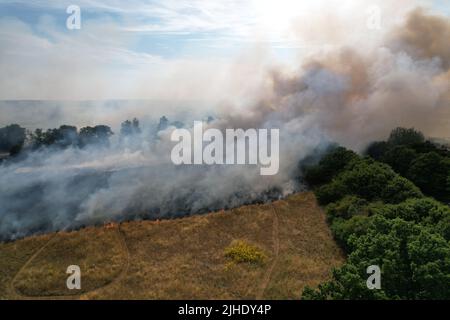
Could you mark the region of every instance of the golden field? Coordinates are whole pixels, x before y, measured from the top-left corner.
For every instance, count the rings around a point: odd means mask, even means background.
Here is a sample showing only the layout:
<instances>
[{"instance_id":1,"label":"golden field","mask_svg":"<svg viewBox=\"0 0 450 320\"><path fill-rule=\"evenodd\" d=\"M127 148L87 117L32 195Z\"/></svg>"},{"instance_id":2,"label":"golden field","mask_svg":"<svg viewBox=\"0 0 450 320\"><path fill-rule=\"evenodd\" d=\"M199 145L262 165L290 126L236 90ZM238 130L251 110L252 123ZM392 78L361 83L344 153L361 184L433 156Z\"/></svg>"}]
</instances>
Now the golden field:
<instances>
[{"instance_id":1,"label":"golden field","mask_svg":"<svg viewBox=\"0 0 450 320\"><path fill-rule=\"evenodd\" d=\"M32 237L9 243L0 244L0 299L299 299L306 284L314 287L330 277L332 268L344 263L344 255L333 240L324 214L312 193L300 193L270 204L246 206L227 211L163 221L136 221L99 227L91 227L72 232L64 232ZM78 265L81 269L81 290L68 290L66 286L66 270L69 265ZM250 256L250 260L234 261L225 253L236 243L247 251L243 257ZM261 258L259 263L251 263L252 253Z\"/></svg>"}]
</instances>

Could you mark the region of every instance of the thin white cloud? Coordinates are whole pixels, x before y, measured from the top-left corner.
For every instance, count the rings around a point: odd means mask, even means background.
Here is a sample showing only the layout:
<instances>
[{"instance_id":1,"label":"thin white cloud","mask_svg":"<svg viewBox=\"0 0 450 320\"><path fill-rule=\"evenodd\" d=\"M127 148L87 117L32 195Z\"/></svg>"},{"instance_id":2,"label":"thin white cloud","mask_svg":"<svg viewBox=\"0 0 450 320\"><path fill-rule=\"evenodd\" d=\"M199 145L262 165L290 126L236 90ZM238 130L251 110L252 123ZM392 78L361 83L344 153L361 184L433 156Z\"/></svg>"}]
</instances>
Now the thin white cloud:
<instances>
[{"instance_id":1,"label":"thin white cloud","mask_svg":"<svg viewBox=\"0 0 450 320\"><path fill-rule=\"evenodd\" d=\"M424 2L420 0L350 0L344 3L340 0L305 2L294 0L163 0L155 1L133 0L126 1L112 0L75 0L84 12L90 12L89 18L83 18L82 29L76 32L67 32L62 25L55 22L55 10L65 15L65 7L74 0L53 1L35 0L2 0L2 4L14 3L38 8L42 15L37 23L30 24L24 16L0 18L0 99L71 99L154 98L206 99L238 96L236 92L243 93L242 87L258 86L257 78L267 64L264 50L251 51L242 59L236 54L225 56L222 51L234 45L243 49L254 48L301 51L301 54L311 54L316 50L352 43L360 45L372 44L383 35L383 30L378 33L369 34L365 28L365 10L368 4L379 3L383 11L383 24L394 24L403 17L408 8ZM196 49L200 55L187 58L179 54L169 58L134 50L135 44L150 34L177 35L178 40L189 34L184 40ZM242 84L235 80L236 74L256 84ZM205 57L202 53L207 48L217 52ZM161 39L161 46L171 46L167 39Z\"/></svg>"}]
</instances>

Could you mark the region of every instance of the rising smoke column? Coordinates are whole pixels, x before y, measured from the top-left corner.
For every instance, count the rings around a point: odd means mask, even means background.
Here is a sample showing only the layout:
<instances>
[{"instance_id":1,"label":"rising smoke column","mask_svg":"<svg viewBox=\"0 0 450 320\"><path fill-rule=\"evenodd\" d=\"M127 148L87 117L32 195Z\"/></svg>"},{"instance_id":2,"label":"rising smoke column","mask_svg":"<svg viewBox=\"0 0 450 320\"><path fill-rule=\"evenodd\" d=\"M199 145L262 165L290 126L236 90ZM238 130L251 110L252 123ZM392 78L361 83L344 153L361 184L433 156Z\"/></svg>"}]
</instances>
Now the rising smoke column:
<instances>
[{"instance_id":1,"label":"rising smoke column","mask_svg":"<svg viewBox=\"0 0 450 320\"><path fill-rule=\"evenodd\" d=\"M302 62L301 67L295 72L285 73L276 69L271 71L260 99L244 115L238 114L227 118L224 125L235 124L245 127L253 127L267 123L290 124L298 123L304 130L308 126L319 130L330 140L338 142L353 149L360 150L373 140L383 138L396 126L415 127L430 135L450 136L450 22L447 17L430 15L422 9L416 9L408 15L404 25L393 30L384 38L382 43L363 49L346 46L314 55Z\"/></svg>"},{"instance_id":2,"label":"rising smoke column","mask_svg":"<svg viewBox=\"0 0 450 320\"><path fill-rule=\"evenodd\" d=\"M0 239L12 239L38 232L54 231L113 220L172 217L238 206L255 201L266 201L301 189L296 179L298 175L298 162L313 152L326 147L332 140L357 150L362 150L371 140L383 138L396 126L416 127L428 134L449 136L449 36L450 24L447 18L430 15L422 10L416 10L409 15L403 26L396 28L386 36L382 43L363 49L345 45L304 59L297 71L288 73L280 69L270 69L263 90L255 98L250 108L233 110L229 107L209 126L221 128L280 128L280 173L272 177L259 176L259 168L249 166L175 167L169 159L172 145L169 139L172 127L158 133L156 137L146 130L129 145L115 141L109 148L69 149L63 151L43 150L31 154L24 161L0 166Z\"/></svg>"}]
</instances>

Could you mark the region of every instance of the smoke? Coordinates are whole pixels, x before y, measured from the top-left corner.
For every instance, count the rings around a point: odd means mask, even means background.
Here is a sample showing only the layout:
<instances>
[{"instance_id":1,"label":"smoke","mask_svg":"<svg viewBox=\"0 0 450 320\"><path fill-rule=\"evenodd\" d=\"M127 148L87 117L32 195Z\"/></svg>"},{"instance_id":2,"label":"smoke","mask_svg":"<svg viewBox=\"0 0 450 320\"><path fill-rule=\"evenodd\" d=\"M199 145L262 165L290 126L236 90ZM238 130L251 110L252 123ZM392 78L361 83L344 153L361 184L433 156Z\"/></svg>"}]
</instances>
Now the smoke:
<instances>
[{"instance_id":1,"label":"smoke","mask_svg":"<svg viewBox=\"0 0 450 320\"><path fill-rule=\"evenodd\" d=\"M345 43L341 46L315 51L302 59L301 67L294 71L283 68L272 68L260 82L260 89L251 88L253 98L247 107L237 104L225 103L215 111L217 119L208 126L222 128L280 128L280 173L275 176L260 176L258 166L174 166L170 160L171 147L170 136L173 126L157 133L149 118L142 133L127 141L114 139L109 147L91 146L85 149L42 150L31 153L22 161L0 164L0 239L13 239L34 233L59 230L115 220L150 218L168 218L229 208L257 201L265 201L278 198L302 189L302 185L297 181L299 161L310 155L327 147L331 141L361 151L370 141L386 137L391 129L398 126L414 127L434 136L450 136L449 99L450 86L449 19L433 15L421 10L411 12L402 24L371 45L356 47ZM178 119L188 124L190 120L181 114ZM146 116L144 107L139 115Z\"/></svg>"},{"instance_id":2,"label":"smoke","mask_svg":"<svg viewBox=\"0 0 450 320\"><path fill-rule=\"evenodd\" d=\"M444 40L450 38L450 21L443 17L427 15L424 9L419 9L413 11L409 16L404 27L397 30L393 33L392 41L396 50L402 50L415 57L423 59L431 59L438 58L444 70L450 69L450 42Z\"/></svg>"},{"instance_id":3,"label":"smoke","mask_svg":"<svg viewBox=\"0 0 450 320\"><path fill-rule=\"evenodd\" d=\"M176 166L171 163L170 156L171 150L170 133L175 128L171 127L155 136L153 130L146 131L128 141L112 141L109 147L94 145L84 149L69 148L64 150L53 150L45 149L32 153L24 160L0 166L1 179L0 188L0 238L5 239L14 239L38 232L69 229L111 221L147 218L169 218L230 208L253 202L273 200L300 188L286 176L282 175L271 178L260 177L259 167L253 166Z\"/></svg>"},{"instance_id":4,"label":"smoke","mask_svg":"<svg viewBox=\"0 0 450 320\"><path fill-rule=\"evenodd\" d=\"M243 114L241 110L228 111L225 125L234 124L244 127L256 127L273 123L284 126L286 123L295 128L299 126L305 131L318 130L328 139L360 151L372 140L384 138L395 126L414 127L423 131L430 136L450 136L450 98L449 45L450 22L448 18L429 14L421 8L411 12L402 25L396 27L382 39L381 43L377 42L360 48L347 46L314 52L310 57L303 59L302 66L293 72L275 69L269 73L266 83L254 105ZM288 136L295 136L295 132L289 132Z\"/></svg>"}]
</instances>

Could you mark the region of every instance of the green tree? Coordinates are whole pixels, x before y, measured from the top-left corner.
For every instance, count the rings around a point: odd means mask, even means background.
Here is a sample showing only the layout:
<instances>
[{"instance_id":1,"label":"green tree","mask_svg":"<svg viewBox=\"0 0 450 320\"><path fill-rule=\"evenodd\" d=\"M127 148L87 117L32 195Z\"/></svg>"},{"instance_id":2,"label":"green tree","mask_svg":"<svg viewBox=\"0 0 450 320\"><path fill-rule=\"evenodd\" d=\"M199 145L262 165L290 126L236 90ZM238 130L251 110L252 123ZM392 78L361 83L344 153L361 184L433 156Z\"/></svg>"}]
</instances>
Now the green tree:
<instances>
[{"instance_id":1,"label":"green tree","mask_svg":"<svg viewBox=\"0 0 450 320\"><path fill-rule=\"evenodd\" d=\"M397 128L392 131L388 140L388 143L394 145L411 145L424 143L425 139L423 134L419 131L417 131L413 128L408 129L399 127L400 128Z\"/></svg>"},{"instance_id":2,"label":"green tree","mask_svg":"<svg viewBox=\"0 0 450 320\"><path fill-rule=\"evenodd\" d=\"M358 158L347 163L343 169L332 173L330 181L321 184L314 191L321 205L327 205L326 210L334 237L348 255L347 262L340 268L334 270L332 280L321 284L316 291L307 287L303 293L303 299L450 299L450 207L431 198L425 198L419 189L412 182L393 171L390 166L368 159ZM449 190L448 158L437 152L420 154L418 144L405 146L390 143L383 153L383 158L399 171L406 171L423 184L439 181L440 190ZM382 290L367 289L367 266L378 265L382 272ZM414 141L405 137L400 129L392 140L401 141ZM434 190L424 188L428 193Z\"/></svg>"},{"instance_id":3,"label":"green tree","mask_svg":"<svg viewBox=\"0 0 450 320\"><path fill-rule=\"evenodd\" d=\"M407 245L407 248L411 266L412 275L412 279L416 285L417 290L414 298L419 299L442 299L440 300L450 299L450 247L449 242L444 239L439 235L423 229L420 234L411 238Z\"/></svg>"},{"instance_id":4,"label":"green tree","mask_svg":"<svg viewBox=\"0 0 450 320\"><path fill-rule=\"evenodd\" d=\"M94 127L85 127L81 129L79 134L80 140L80 146L82 147L93 144L102 145L109 145L109 139L113 134L113 133L110 127L103 125L99 125Z\"/></svg>"},{"instance_id":5,"label":"green tree","mask_svg":"<svg viewBox=\"0 0 450 320\"><path fill-rule=\"evenodd\" d=\"M423 154L416 158L411 164L406 176L418 186L424 193L432 196L439 200L446 202L450 202L449 184L450 170L450 158L441 157L437 152L431 152L429 153Z\"/></svg>"},{"instance_id":6,"label":"green tree","mask_svg":"<svg viewBox=\"0 0 450 320\"><path fill-rule=\"evenodd\" d=\"M325 155L319 163L318 165L305 168L305 172L304 177L307 183L312 186L317 186L326 183L330 182L333 177L344 170L345 167L350 163L359 159L358 155L352 151L346 149L342 147L339 147L332 150Z\"/></svg>"},{"instance_id":7,"label":"green tree","mask_svg":"<svg viewBox=\"0 0 450 320\"><path fill-rule=\"evenodd\" d=\"M349 237L349 245L352 249L344 266L334 271L332 280L319 286L318 290L306 289L303 295L303 299L435 299L450 299L450 244L440 235L422 226L398 218L391 220L378 216L371 219L368 230L361 235L353 234ZM376 265L382 269L382 290L369 290L366 285L367 275L367 266Z\"/></svg>"},{"instance_id":8,"label":"green tree","mask_svg":"<svg viewBox=\"0 0 450 320\"><path fill-rule=\"evenodd\" d=\"M376 160L381 161L381 160L387 151L389 150L390 146L387 142L382 141L380 142L374 142L369 145L365 153L366 154Z\"/></svg>"},{"instance_id":9,"label":"green tree","mask_svg":"<svg viewBox=\"0 0 450 320\"><path fill-rule=\"evenodd\" d=\"M356 215L367 214L367 208L368 202L364 199L358 197L354 195L348 195L339 201L330 204L326 207L326 211L330 221L336 218L341 218L348 219Z\"/></svg>"},{"instance_id":10,"label":"green tree","mask_svg":"<svg viewBox=\"0 0 450 320\"><path fill-rule=\"evenodd\" d=\"M341 173L333 179L331 183L322 186L316 190L316 195L320 204L325 205L339 200L346 195L355 195L360 197L369 201L380 200L390 203L397 203L410 198L422 197L420 190L412 183L396 174L389 166L367 159L352 162L347 168L347 170Z\"/></svg>"},{"instance_id":11,"label":"green tree","mask_svg":"<svg viewBox=\"0 0 450 320\"><path fill-rule=\"evenodd\" d=\"M396 146L389 148L379 160L389 165L398 173L403 176L405 176L410 168L411 164L418 155L415 150L403 145L399 145L401 146Z\"/></svg>"},{"instance_id":12,"label":"green tree","mask_svg":"<svg viewBox=\"0 0 450 320\"><path fill-rule=\"evenodd\" d=\"M445 239L450 240L448 232L449 224L448 226L450 215L450 207L439 202L431 198L420 198L418 199L409 199L404 202L394 205L370 206L368 209L371 215L380 215L389 219L400 218L406 221L410 221L419 224L435 229L435 231L441 234Z\"/></svg>"}]
</instances>

